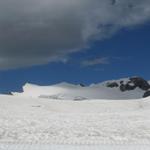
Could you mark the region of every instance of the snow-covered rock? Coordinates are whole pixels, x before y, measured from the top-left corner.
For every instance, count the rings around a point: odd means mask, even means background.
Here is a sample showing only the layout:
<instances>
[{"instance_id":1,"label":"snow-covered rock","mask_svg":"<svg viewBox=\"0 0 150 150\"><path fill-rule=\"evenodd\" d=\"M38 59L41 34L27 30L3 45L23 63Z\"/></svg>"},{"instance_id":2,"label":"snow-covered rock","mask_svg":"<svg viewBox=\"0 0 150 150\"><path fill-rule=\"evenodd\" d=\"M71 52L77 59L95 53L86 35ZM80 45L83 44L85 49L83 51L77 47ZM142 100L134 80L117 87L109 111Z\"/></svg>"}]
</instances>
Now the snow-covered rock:
<instances>
[{"instance_id":1,"label":"snow-covered rock","mask_svg":"<svg viewBox=\"0 0 150 150\"><path fill-rule=\"evenodd\" d=\"M92 84L88 86L84 86L81 84L76 85L64 82L53 85L47 86L40 86L28 83L23 86L23 92L21 93L11 93L14 95L20 96L38 98L36 97L52 99L69 100L76 100L95 99L137 99L142 98L150 87L149 83L145 80L139 77L133 77L131 78L127 78L116 80L107 81L100 83L96 84Z\"/></svg>"}]
</instances>

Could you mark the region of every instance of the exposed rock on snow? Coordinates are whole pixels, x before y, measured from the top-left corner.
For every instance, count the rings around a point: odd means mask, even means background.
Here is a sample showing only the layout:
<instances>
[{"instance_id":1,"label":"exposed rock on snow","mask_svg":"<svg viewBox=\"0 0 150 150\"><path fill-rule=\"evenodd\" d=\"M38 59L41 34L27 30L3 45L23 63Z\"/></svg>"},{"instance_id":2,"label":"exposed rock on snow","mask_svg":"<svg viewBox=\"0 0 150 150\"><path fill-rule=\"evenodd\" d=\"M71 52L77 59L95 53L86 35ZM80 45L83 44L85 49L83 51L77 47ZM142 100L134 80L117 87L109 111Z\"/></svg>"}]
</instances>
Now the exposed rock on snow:
<instances>
[{"instance_id":1,"label":"exposed rock on snow","mask_svg":"<svg viewBox=\"0 0 150 150\"><path fill-rule=\"evenodd\" d=\"M78 84L82 87L84 87L86 86L82 83Z\"/></svg>"},{"instance_id":2,"label":"exposed rock on snow","mask_svg":"<svg viewBox=\"0 0 150 150\"><path fill-rule=\"evenodd\" d=\"M147 92L144 96L144 94L150 87L149 82L140 77L131 77L133 78L128 78L117 80L108 81L96 84L93 84L89 86L84 86L86 85L80 84L76 85L64 82L57 84L49 86L41 86L30 84L28 83L23 86L23 92L21 93L13 93L13 95L29 97L33 97L35 98L39 97L52 99L69 100L76 100L95 99L137 99L141 98L146 95L147 97Z\"/></svg>"},{"instance_id":3,"label":"exposed rock on snow","mask_svg":"<svg viewBox=\"0 0 150 150\"><path fill-rule=\"evenodd\" d=\"M120 86L119 83L115 82L109 82L107 83L107 87L113 88L116 87L120 87L120 90L123 92L135 90L137 88L141 89L141 90L145 91L143 97L144 98L150 96L150 90L149 92L150 86L149 82L140 77L131 77L133 78L128 78L130 79L123 81L125 80L120 81Z\"/></svg>"},{"instance_id":4,"label":"exposed rock on snow","mask_svg":"<svg viewBox=\"0 0 150 150\"><path fill-rule=\"evenodd\" d=\"M108 82L106 86L112 88L120 86L117 84L119 83L114 82L110 83Z\"/></svg>"},{"instance_id":5,"label":"exposed rock on snow","mask_svg":"<svg viewBox=\"0 0 150 150\"><path fill-rule=\"evenodd\" d=\"M133 83L135 86L141 88L143 90L148 90L150 87L149 83L147 83L149 82L140 77L132 77L134 78L130 78L130 82L131 81L130 83Z\"/></svg>"},{"instance_id":6,"label":"exposed rock on snow","mask_svg":"<svg viewBox=\"0 0 150 150\"><path fill-rule=\"evenodd\" d=\"M143 98L149 97L150 95L150 90L149 90L145 92L143 96Z\"/></svg>"},{"instance_id":7,"label":"exposed rock on snow","mask_svg":"<svg viewBox=\"0 0 150 150\"><path fill-rule=\"evenodd\" d=\"M110 88L114 87L118 87L119 86L121 91L123 92L133 90L137 88L141 88L140 89L145 91L149 89L150 89L150 84L148 83L149 82L140 77L131 77L133 78L128 78L130 79L123 81L125 80L120 81L120 83L114 82L108 82L107 85L108 83L107 87L112 87ZM121 85L118 85L119 84Z\"/></svg>"}]
</instances>

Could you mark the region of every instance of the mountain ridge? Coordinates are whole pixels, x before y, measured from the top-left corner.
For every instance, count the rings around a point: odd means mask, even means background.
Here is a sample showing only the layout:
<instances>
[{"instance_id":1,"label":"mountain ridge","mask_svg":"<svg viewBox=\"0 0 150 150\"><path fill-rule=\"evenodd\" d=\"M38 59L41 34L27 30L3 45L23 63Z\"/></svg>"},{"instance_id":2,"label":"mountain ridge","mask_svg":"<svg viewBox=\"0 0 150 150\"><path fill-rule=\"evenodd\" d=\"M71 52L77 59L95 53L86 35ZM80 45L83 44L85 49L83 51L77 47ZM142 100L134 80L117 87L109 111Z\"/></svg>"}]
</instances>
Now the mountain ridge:
<instances>
[{"instance_id":1,"label":"mountain ridge","mask_svg":"<svg viewBox=\"0 0 150 150\"><path fill-rule=\"evenodd\" d=\"M134 76L135 77L128 78L124 78L117 80L113 80L105 81L101 83L93 84L86 86L83 84L77 84L77 85L65 82L63 82L48 86L41 86L33 84L27 83L23 86L23 92L21 93L16 92L12 92L12 94L18 96L33 97L38 98L36 97L43 98L55 99L66 100L76 100L95 99L139 99L141 98L150 96L150 86L149 82L144 79L140 77Z\"/></svg>"}]
</instances>

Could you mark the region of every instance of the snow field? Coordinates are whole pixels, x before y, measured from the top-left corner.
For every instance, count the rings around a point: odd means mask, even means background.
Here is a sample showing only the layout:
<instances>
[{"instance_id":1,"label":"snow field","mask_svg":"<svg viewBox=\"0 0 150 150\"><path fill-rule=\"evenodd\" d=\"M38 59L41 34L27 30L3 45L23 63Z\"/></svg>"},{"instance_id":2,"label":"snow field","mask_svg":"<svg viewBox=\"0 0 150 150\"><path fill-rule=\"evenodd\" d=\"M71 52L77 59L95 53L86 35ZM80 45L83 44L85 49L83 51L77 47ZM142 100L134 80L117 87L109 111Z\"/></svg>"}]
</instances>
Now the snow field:
<instances>
[{"instance_id":1,"label":"snow field","mask_svg":"<svg viewBox=\"0 0 150 150\"><path fill-rule=\"evenodd\" d=\"M35 144L12 144L9 143L5 144L0 144L0 150L148 150L150 149L150 145L93 145L95 146L91 145L48 145L44 144L44 145L39 144L33 145Z\"/></svg>"},{"instance_id":2,"label":"snow field","mask_svg":"<svg viewBox=\"0 0 150 150\"><path fill-rule=\"evenodd\" d=\"M47 144L54 145L61 144L92 145L115 144L139 144L143 145L146 144L150 144L150 103L149 98L145 99L135 100L108 100L74 101L57 101L46 99L28 98L8 96L0 96L0 143L10 142L13 143L18 143Z\"/></svg>"}]
</instances>

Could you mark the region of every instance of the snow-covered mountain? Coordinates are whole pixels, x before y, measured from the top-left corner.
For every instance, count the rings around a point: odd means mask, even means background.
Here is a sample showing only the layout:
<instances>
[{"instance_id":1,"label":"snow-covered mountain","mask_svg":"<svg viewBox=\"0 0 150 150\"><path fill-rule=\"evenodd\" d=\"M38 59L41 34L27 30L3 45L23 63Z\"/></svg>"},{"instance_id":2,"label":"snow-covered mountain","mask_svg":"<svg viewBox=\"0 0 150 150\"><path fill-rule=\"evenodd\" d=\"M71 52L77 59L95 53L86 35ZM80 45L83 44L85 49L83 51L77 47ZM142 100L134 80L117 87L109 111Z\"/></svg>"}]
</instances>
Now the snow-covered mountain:
<instances>
[{"instance_id":1,"label":"snow-covered mountain","mask_svg":"<svg viewBox=\"0 0 150 150\"><path fill-rule=\"evenodd\" d=\"M149 96L150 94L150 86L149 82L139 77L133 77L131 78L127 78L116 80L107 81L100 83L96 84L92 84L88 86L84 86L83 84L76 85L64 82L58 84L47 86L42 86L31 84L28 83L23 86L23 92L21 93L16 93L18 92L11 93L14 95L26 97L31 97L36 98L40 97L41 98L58 99L65 100L76 100L95 99L137 99Z\"/></svg>"}]
</instances>

